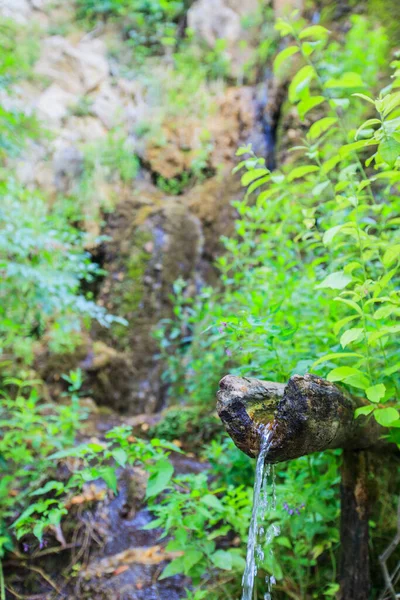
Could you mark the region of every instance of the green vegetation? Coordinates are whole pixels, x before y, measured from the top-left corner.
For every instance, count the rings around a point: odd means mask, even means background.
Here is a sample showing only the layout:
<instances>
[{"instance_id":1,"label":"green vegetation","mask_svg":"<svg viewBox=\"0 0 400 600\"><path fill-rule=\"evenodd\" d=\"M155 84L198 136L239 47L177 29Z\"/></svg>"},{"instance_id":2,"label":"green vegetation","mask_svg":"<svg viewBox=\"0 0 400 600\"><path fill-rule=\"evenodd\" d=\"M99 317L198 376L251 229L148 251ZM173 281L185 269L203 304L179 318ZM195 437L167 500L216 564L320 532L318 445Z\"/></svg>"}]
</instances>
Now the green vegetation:
<instances>
[{"instance_id":1,"label":"green vegetation","mask_svg":"<svg viewBox=\"0 0 400 600\"><path fill-rule=\"evenodd\" d=\"M161 320L154 333L165 369L162 376L170 402L158 423L145 427L122 425L104 426L101 413L91 421L90 380L97 368L83 360L79 369L57 373L52 382L40 378L43 356L71 354L93 327L113 327L111 352L127 353L131 338L125 324L142 306L147 285L146 270L155 242L150 234L132 229L123 247L129 259L115 276L125 280L118 297L110 286L105 307L96 298L97 283L106 273L88 249L108 240L100 234L105 212L112 212L119 194L131 194L139 173L140 160L122 125L114 128L100 141L82 148L82 171L71 190L50 199L43 190L21 184L14 161L28 143L38 142L44 134L34 116L28 116L13 104L12 83L29 78L37 50L36 43L24 42L19 26L1 21L0 92L7 90L7 101L1 95L0 118L0 397L0 600L7 599L2 563L11 557L26 569L25 545L41 551L45 540L51 540L51 554L66 549L63 530L75 544L80 514L75 506L93 482L100 484L104 506L121 491L122 474L134 469L145 473L144 501L154 519L143 530L160 529L160 543L175 556L158 571L160 581L181 573L191 579L182 597L190 600L239 598L252 505L253 463L227 439L214 412L218 380L228 372L286 383L291 375L311 372L339 384L367 402L354 416L365 415L387 428L387 436L400 447L399 359L396 341L399 325L400 240L399 236L400 132L400 60L389 61L390 45L385 27L377 25L370 36L371 23L363 16L353 16L345 34L299 19L277 21L274 34L257 13L246 23L263 37L245 70L248 83L259 79L261 66L276 52L278 35L285 39L273 65L277 81L288 79L288 98L282 109L280 143L290 157L271 172L249 144L237 150L238 163L234 170L241 179L245 197L232 203L237 211L234 234L223 239L224 251L217 262L219 285L198 289L179 278L173 286L173 316ZM135 133L146 145L166 146L165 125L195 117L201 122L213 112L214 84L235 82L223 39L211 48L185 29L186 1L76 0L79 24L113 23L136 54L128 66L145 88L148 102L161 105L154 119L137 125ZM255 598L265 597L265 577L274 577L273 599L306 600L335 597L337 585L340 450L301 458L277 467L270 479L274 494L264 516L269 545L259 562ZM166 195L183 195L189 187L216 173L208 167L213 145L205 128L190 168L171 178L147 174ZM375 556L390 541L395 525L371 515L372 545ZM371 468L371 477L389 514L395 503L394 494ZM70 565L60 575L67 583L78 574L88 556L85 546L78 561L72 551ZM91 115L92 103L85 95L70 110L70 114L82 119ZM160 265L155 265L150 312L158 310ZM196 460L201 472L179 472L179 460ZM296 125L294 145L284 127L289 111ZM100 235L100 241L87 233L89 223ZM374 595L382 582L374 572ZM98 195L102 185L108 187L103 198Z\"/></svg>"}]
</instances>

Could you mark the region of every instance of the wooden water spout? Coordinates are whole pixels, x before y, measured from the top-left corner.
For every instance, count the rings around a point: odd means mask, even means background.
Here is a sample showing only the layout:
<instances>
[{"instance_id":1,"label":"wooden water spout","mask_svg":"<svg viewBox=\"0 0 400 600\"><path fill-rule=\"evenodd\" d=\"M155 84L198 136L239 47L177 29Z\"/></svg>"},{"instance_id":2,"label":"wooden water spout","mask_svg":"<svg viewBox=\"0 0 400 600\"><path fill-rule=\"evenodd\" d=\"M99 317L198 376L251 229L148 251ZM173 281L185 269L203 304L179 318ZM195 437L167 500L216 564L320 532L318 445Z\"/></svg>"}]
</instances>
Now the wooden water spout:
<instances>
[{"instance_id":1,"label":"wooden water spout","mask_svg":"<svg viewBox=\"0 0 400 600\"><path fill-rule=\"evenodd\" d=\"M341 498L341 554L339 578L340 588L339 600L368 600L370 593L368 538L368 451L396 450L383 437L387 430L378 425L374 418L360 417L355 420L354 413L356 408L363 405L364 401L347 395L332 383L310 374L302 376L294 375L286 385L228 375L221 380L217 404L218 413L227 431L239 449L252 457L258 456L260 444L260 424L274 430L266 461L276 463L328 449L344 448L342 471Z\"/></svg>"}]
</instances>

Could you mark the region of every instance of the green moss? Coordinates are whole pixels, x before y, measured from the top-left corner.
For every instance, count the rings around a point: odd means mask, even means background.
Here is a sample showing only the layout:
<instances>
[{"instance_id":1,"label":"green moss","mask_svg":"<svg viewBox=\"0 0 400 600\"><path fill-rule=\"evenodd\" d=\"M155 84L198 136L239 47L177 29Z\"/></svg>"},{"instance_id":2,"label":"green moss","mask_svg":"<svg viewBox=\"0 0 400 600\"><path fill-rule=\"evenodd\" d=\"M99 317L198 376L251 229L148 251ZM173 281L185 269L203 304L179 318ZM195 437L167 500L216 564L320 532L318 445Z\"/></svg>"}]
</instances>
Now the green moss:
<instances>
[{"instance_id":1,"label":"green moss","mask_svg":"<svg viewBox=\"0 0 400 600\"><path fill-rule=\"evenodd\" d=\"M142 231L136 231L131 246L129 255L124 258L121 271L118 277L119 281L119 285L114 285L109 300L113 307L113 311L117 314L127 319L129 323L128 327L116 324L112 329L113 335L117 340L120 347L125 348L128 346L134 325L135 321L139 320L139 314L145 291L144 277L148 266L149 255L144 249L145 244L153 239L150 233Z\"/></svg>"}]
</instances>

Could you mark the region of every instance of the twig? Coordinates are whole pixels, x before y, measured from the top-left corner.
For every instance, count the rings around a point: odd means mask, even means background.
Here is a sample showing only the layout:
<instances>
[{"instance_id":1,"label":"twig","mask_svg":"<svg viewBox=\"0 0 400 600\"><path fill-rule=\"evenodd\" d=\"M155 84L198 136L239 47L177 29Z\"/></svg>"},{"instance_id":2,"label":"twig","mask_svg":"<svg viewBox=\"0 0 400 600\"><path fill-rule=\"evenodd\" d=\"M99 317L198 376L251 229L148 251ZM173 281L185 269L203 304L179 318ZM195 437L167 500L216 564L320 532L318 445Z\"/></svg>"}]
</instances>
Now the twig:
<instances>
[{"instance_id":1,"label":"twig","mask_svg":"<svg viewBox=\"0 0 400 600\"><path fill-rule=\"evenodd\" d=\"M396 592L393 586L393 581L398 569L397 570L398 565L395 570L396 572L391 576L388 571L387 562L389 558L400 543L400 499L399 497L397 512L397 532L395 536L389 545L379 557L379 562L380 562L386 587L381 597L385 597L387 590L390 594L390 597L394 600L398 600L399 596Z\"/></svg>"},{"instance_id":2,"label":"twig","mask_svg":"<svg viewBox=\"0 0 400 600\"><path fill-rule=\"evenodd\" d=\"M52 580L41 568L32 566L33 565L25 565L28 569L37 573L54 589L56 590L58 594L62 594L60 589L55 582L52 581Z\"/></svg>"},{"instance_id":3,"label":"twig","mask_svg":"<svg viewBox=\"0 0 400 600\"><path fill-rule=\"evenodd\" d=\"M19 594L10 586L8 586L10 585L6 586L6 590L14 596L19 600L45 600L42 594L31 595L27 596Z\"/></svg>"}]
</instances>

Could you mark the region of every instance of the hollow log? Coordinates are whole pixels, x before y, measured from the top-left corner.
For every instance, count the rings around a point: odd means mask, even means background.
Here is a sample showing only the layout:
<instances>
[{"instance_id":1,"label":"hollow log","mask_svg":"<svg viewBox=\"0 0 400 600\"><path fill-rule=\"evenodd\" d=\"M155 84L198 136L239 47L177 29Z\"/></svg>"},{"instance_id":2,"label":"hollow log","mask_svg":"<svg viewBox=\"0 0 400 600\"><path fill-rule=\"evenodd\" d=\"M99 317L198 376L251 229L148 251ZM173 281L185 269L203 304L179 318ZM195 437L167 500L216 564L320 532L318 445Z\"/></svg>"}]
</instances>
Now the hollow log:
<instances>
[{"instance_id":1,"label":"hollow log","mask_svg":"<svg viewBox=\"0 0 400 600\"><path fill-rule=\"evenodd\" d=\"M327 449L341 448L351 450L376 449L387 448L388 444L382 436L387 432L372 418L362 416L355 419L354 410L365 403L362 399L350 397L331 382L310 374L304 376L294 375L287 384L282 384L228 375L221 380L218 394L217 411L227 431L239 449L254 458L259 454L261 427L273 428L272 441L266 461L273 463L284 461Z\"/></svg>"},{"instance_id":2,"label":"hollow log","mask_svg":"<svg viewBox=\"0 0 400 600\"><path fill-rule=\"evenodd\" d=\"M384 436L387 431L372 418L362 416L355 419L354 412L357 407L364 405L364 400L349 396L332 383L310 374L302 376L294 375L286 385L228 375L221 380L217 404L218 413L226 429L238 448L250 456L255 457L259 454L261 433L265 427L272 431L266 462L277 463L327 449L343 448L341 494L341 553L339 574L340 600L368 600L370 593L370 581L368 539L368 521L369 509L367 480L368 472L366 451L397 450L396 446L388 443Z\"/></svg>"}]
</instances>

